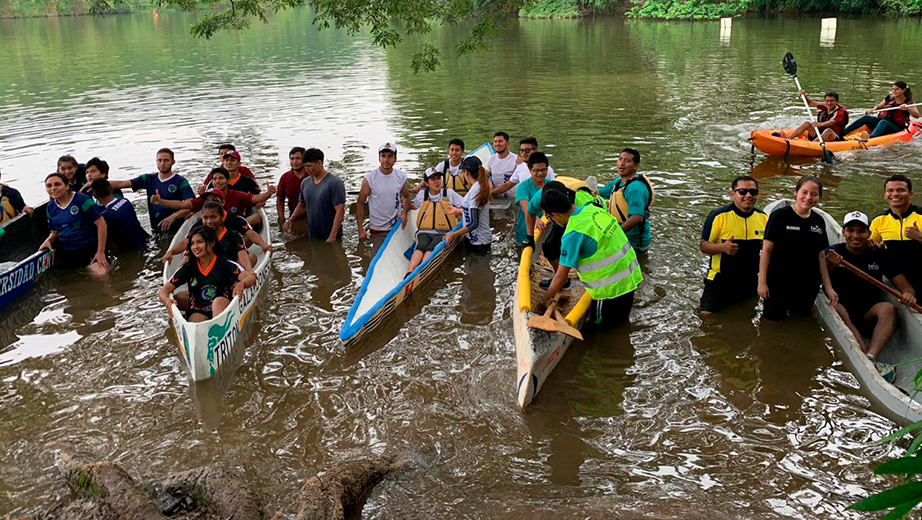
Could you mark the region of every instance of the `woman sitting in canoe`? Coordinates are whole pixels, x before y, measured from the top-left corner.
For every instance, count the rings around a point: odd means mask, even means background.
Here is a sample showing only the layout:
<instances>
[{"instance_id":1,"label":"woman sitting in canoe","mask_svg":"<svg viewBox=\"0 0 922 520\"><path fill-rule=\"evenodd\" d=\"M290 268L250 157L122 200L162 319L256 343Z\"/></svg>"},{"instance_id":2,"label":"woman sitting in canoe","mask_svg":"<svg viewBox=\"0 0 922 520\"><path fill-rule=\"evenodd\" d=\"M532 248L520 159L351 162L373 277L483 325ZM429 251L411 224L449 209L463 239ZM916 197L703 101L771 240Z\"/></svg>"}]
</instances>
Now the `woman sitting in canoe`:
<instances>
[{"instance_id":1,"label":"woman sitting in canoe","mask_svg":"<svg viewBox=\"0 0 922 520\"><path fill-rule=\"evenodd\" d=\"M434 168L429 168L424 175L424 187L411 202L413 209L418 209L417 222L416 247L412 256L406 275L408 276L424 261L431 256L432 252L441 241L444 235L454 229L458 220L456 215L449 213L452 208L460 208L464 202L463 198L453 190L443 187L444 173ZM401 217L405 227L407 216L406 210Z\"/></svg>"},{"instance_id":2,"label":"woman sitting in canoe","mask_svg":"<svg viewBox=\"0 0 922 520\"><path fill-rule=\"evenodd\" d=\"M815 176L804 176L797 182L794 204L777 209L769 217L765 229L759 266L758 293L764 299L763 318L769 320L783 320L789 313L799 315L809 315L821 282L832 305L836 306L838 298L830 281L824 254L828 244L825 222L822 216L811 210L822 196L822 182Z\"/></svg>"},{"instance_id":3,"label":"woman sitting in canoe","mask_svg":"<svg viewBox=\"0 0 922 520\"><path fill-rule=\"evenodd\" d=\"M169 313L173 304L179 305L189 322L202 322L213 318L225 310L233 297L242 296L245 288L255 285L256 281L255 275L244 271L239 265L224 258L216 248L217 236L211 227L201 226L192 232L188 248L189 257L194 260L183 264L161 288L157 294ZM185 284L190 288L189 292L180 294L175 302L171 294L179 287Z\"/></svg>"},{"instance_id":4,"label":"woman sitting in canoe","mask_svg":"<svg viewBox=\"0 0 922 520\"><path fill-rule=\"evenodd\" d=\"M57 162L57 169L56 173L62 174L66 178L72 192L79 192L86 183L86 166L80 165L72 155L64 155L59 158Z\"/></svg>"},{"instance_id":5,"label":"woman sitting in canoe","mask_svg":"<svg viewBox=\"0 0 922 520\"><path fill-rule=\"evenodd\" d=\"M224 224L225 213L220 203L213 201L206 201L203 207L201 221L192 227L188 237L178 242L173 248L168 250L162 258L162 262L170 262L174 256L188 250L188 246L192 236L202 226L210 228L216 233L216 248L224 258L236 260L247 272L252 272L256 261L256 256L246 250L243 237L236 231L227 228Z\"/></svg>"},{"instance_id":6,"label":"woman sitting in canoe","mask_svg":"<svg viewBox=\"0 0 922 520\"><path fill-rule=\"evenodd\" d=\"M81 267L86 267L92 275L103 275L108 271L109 265L105 252L107 237L107 226L102 214L102 209L91 197L71 191L68 178L60 173L52 173L45 178L45 188L51 199L46 206L48 224L51 231L48 237L41 245L39 249L50 249L57 244L56 261L58 265Z\"/></svg>"},{"instance_id":7,"label":"woman sitting in canoe","mask_svg":"<svg viewBox=\"0 0 922 520\"><path fill-rule=\"evenodd\" d=\"M822 103L811 101L804 91L800 90L797 97L802 96L809 105L819 110L816 122L807 121L783 137L787 139L794 139L806 133L811 140L816 140L817 131L822 129L822 138L826 141L832 141L841 140L845 134L843 130L848 123L849 115L845 107L839 104L839 95L835 92L827 92Z\"/></svg>"},{"instance_id":8,"label":"woman sitting in canoe","mask_svg":"<svg viewBox=\"0 0 922 520\"><path fill-rule=\"evenodd\" d=\"M446 213L455 217L463 216L463 225L459 230L446 234L444 239L448 245L456 238L466 235L472 248L479 252L488 252L492 241L492 231L490 227L489 203L491 199L491 189L490 174L483 168L481 160L475 156L464 158L460 168L471 187L463 199L462 209L450 208Z\"/></svg>"},{"instance_id":9,"label":"woman sitting in canoe","mask_svg":"<svg viewBox=\"0 0 922 520\"><path fill-rule=\"evenodd\" d=\"M910 117L920 117L919 107L909 106L914 104L912 91L904 81L897 81L891 85L891 93L887 96L874 108L866 112L867 115L861 117L846 127L844 131L846 135L866 125L871 131L869 138L874 138L902 131L909 125ZM871 114L877 112L876 116Z\"/></svg>"}]
</instances>

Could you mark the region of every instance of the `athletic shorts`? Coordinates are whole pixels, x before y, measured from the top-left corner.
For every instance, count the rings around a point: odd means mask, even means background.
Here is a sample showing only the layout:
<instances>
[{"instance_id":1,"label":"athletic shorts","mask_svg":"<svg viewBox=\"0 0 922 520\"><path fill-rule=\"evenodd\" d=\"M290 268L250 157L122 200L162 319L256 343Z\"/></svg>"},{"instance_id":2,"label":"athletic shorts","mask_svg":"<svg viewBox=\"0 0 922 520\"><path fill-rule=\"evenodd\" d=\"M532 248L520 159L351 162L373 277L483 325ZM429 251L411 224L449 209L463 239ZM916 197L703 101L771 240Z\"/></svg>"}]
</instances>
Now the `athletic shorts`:
<instances>
[{"instance_id":1,"label":"athletic shorts","mask_svg":"<svg viewBox=\"0 0 922 520\"><path fill-rule=\"evenodd\" d=\"M717 312L733 303L751 298L757 297L757 283L752 284L752 288L744 291L742 285L736 282L722 280L719 274L714 280L705 279L704 284L704 289L700 301L700 310L713 313Z\"/></svg>"},{"instance_id":2,"label":"athletic shorts","mask_svg":"<svg viewBox=\"0 0 922 520\"><path fill-rule=\"evenodd\" d=\"M96 254L97 248L96 244L92 244L76 250L66 250L59 247L55 252L55 260L57 265L63 267L86 267L92 262L93 258Z\"/></svg>"},{"instance_id":3,"label":"athletic shorts","mask_svg":"<svg viewBox=\"0 0 922 520\"><path fill-rule=\"evenodd\" d=\"M417 238L416 251L427 252L433 251L443 239L445 235L442 233L436 233L418 232L416 238Z\"/></svg>"},{"instance_id":4,"label":"athletic shorts","mask_svg":"<svg viewBox=\"0 0 922 520\"><path fill-rule=\"evenodd\" d=\"M565 229L552 221L545 229L545 237L541 247L541 252L546 259L552 262L558 261L560 257L562 235L563 237Z\"/></svg>"},{"instance_id":5,"label":"athletic shorts","mask_svg":"<svg viewBox=\"0 0 922 520\"><path fill-rule=\"evenodd\" d=\"M769 291L770 297L763 301L763 309L762 318L774 321L782 320L790 314L794 315L805 316L809 315L817 295L819 291L819 287L808 289L796 289L781 287L774 288L770 286Z\"/></svg>"},{"instance_id":6,"label":"athletic shorts","mask_svg":"<svg viewBox=\"0 0 922 520\"><path fill-rule=\"evenodd\" d=\"M208 309L194 309L184 312L184 317L188 322L193 314L202 314L206 316L209 320L213 318L212 308L211 310L210 306Z\"/></svg>"},{"instance_id":7,"label":"athletic shorts","mask_svg":"<svg viewBox=\"0 0 922 520\"><path fill-rule=\"evenodd\" d=\"M603 327L618 325L629 320L629 316L633 306L635 290L615 298L603 300L593 300L590 305L590 323Z\"/></svg>"}]
</instances>

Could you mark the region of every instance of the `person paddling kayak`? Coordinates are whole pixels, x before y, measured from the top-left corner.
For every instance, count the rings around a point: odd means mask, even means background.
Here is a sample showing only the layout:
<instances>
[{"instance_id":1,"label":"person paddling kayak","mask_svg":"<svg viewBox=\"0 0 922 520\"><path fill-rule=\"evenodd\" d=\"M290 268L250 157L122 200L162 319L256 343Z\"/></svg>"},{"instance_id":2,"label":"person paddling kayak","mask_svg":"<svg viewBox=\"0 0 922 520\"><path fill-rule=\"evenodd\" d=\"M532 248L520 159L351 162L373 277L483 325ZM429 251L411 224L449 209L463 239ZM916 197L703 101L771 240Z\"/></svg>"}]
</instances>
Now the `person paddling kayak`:
<instances>
[{"instance_id":1,"label":"person paddling kayak","mask_svg":"<svg viewBox=\"0 0 922 520\"><path fill-rule=\"evenodd\" d=\"M798 93L798 99L802 95L808 105L818 109L817 122L807 121L789 133L781 136L787 139L794 139L806 133L812 141L817 139L817 131L822 130L822 137L826 142L840 140L845 136L844 129L848 123L849 114L846 108L839 104L839 94L835 92L826 92L823 103L811 101L806 92L801 89Z\"/></svg>"},{"instance_id":2,"label":"person paddling kayak","mask_svg":"<svg viewBox=\"0 0 922 520\"><path fill-rule=\"evenodd\" d=\"M872 130L869 139L898 132L903 130L909 125L910 117L920 117L919 107L908 106L914 104L912 91L904 81L897 81L892 84L890 94L883 99L877 106L866 112L867 115L861 117L846 127L844 131L846 135L866 125ZM875 111L879 111L876 115L872 115Z\"/></svg>"}]
</instances>

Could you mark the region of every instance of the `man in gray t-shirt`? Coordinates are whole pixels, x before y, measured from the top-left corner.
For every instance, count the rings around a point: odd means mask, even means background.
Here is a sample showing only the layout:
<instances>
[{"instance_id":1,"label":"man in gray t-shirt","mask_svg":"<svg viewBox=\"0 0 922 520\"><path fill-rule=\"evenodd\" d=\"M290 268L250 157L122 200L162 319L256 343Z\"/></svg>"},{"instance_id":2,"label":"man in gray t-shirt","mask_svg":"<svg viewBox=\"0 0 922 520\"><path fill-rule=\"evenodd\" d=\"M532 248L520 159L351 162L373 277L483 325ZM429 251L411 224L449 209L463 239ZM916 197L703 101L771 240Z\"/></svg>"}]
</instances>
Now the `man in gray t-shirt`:
<instances>
[{"instance_id":1,"label":"man in gray t-shirt","mask_svg":"<svg viewBox=\"0 0 922 520\"><path fill-rule=\"evenodd\" d=\"M294 221L307 214L308 234L313 238L322 239L331 243L342 238L342 222L344 217L346 194L344 184L338 177L327 172L323 166L323 154L319 149L312 148L303 152L303 162L307 175L301 183L299 202L291 216L283 225L283 231L290 231Z\"/></svg>"}]
</instances>

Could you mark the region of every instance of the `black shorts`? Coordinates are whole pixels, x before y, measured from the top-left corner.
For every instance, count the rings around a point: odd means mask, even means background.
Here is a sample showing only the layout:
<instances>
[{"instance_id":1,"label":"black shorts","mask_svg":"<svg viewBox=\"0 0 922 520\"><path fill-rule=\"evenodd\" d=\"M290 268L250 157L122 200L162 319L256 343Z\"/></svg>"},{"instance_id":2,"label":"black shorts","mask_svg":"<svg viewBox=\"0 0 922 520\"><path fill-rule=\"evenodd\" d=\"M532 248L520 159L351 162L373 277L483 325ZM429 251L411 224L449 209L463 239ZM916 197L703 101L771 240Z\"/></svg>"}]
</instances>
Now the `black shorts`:
<instances>
[{"instance_id":1,"label":"black shorts","mask_svg":"<svg viewBox=\"0 0 922 520\"><path fill-rule=\"evenodd\" d=\"M437 233L419 232L416 236L417 240L416 251L427 252L433 251L443 239L445 235L442 233Z\"/></svg>"},{"instance_id":2,"label":"black shorts","mask_svg":"<svg viewBox=\"0 0 922 520\"><path fill-rule=\"evenodd\" d=\"M603 327L613 326L628 321L633 306L635 290L615 298L603 300L593 300L590 305L590 323Z\"/></svg>"},{"instance_id":3,"label":"black shorts","mask_svg":"<svg viewBox=\"0 0 922 520\"><path fill-rule=\"evenodd\" d=\"M541 247L541 252L546 259L552 262L558 261L560 257L562 235L563 237L565 229L552 221L545 229L545 237Z\"/></svg>"},{"instance_id":4,"label":"black shorts","mask_svg":"<svg viewBox=\"0 0 922 520\"><path fill-rule=\"evenodd\" d=\"M206 316L208 320L212 319L213 317L212 309L210 307L207 309L194 309L187 311L183 313L186 320L189 321L193 314L201 314Z\"/></svg>"},{"instance_id":5,"label":"black shorts","mask_svg":"<svg viewBox=\"0 0 922 520\"><path fill-rule=\"evenodd\" d=\"M782 320L789 314L803 316L809 315L819 290L818 286L813 288L775 287L769 286L769 298L764 300L762 318L773 321Z\"/></svg>"},{"instance_id":6,"label":"black shorts","mask_svg":"<svg viewBox=\"0 0 922 520\"><path fill-rule=\"evenodd\" d=\"M757 296L757 281L748 288L743 284L736 281L723 280L718 273L714 280L705 279L704 284L704 289L700 301L700 310L713 313L717 312L731 304Z\"/></svg>"},{"instance_id":7,"label":"black shorts","mask_svg":"<svg viewBox=\"0 0 922 520\"><path fill-rule=\"evenodd\" d=\"M55 261L58 266L65 267L86 267L91 263L97 251L97 244L92 244L76 250L68 250L58 247L55 252Z\"/></svg>"}]
</instances>

